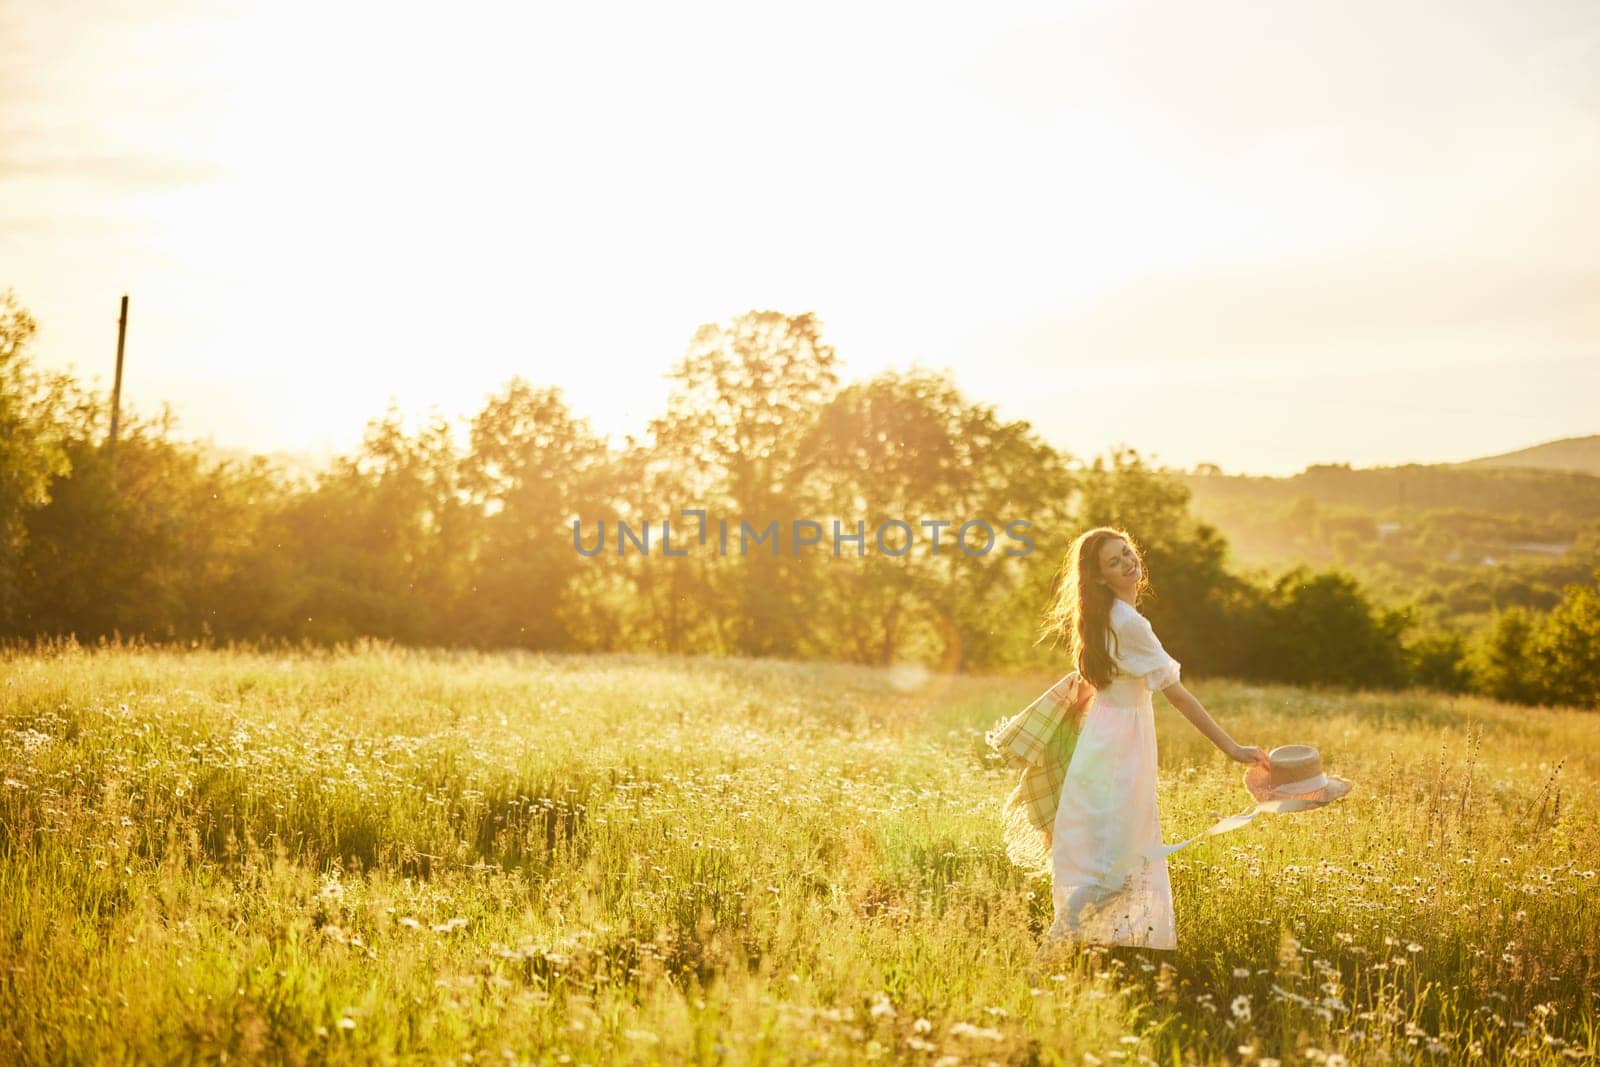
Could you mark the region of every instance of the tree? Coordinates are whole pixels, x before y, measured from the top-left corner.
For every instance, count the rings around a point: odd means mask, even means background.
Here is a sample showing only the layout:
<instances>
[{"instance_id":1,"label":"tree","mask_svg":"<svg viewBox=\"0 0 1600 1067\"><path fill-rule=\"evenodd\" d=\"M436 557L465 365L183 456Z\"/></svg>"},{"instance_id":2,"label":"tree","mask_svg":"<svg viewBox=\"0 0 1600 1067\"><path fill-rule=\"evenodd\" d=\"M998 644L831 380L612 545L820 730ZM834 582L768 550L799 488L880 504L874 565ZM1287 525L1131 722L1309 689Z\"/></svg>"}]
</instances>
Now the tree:
<instances>
[{"instance_id":1,"label":"tree","mask_svg":"<svg viewBox=\"0 0 1600 1067\"><path fill-rule=\"evenodd\" d=\"M466 643L461 632L471 519L449 423L435 416L414 435L406 434L399 412L391 407L384 417L369 422L359 454L341 459L312 491L291 499L265 542L276 545L268 567L282 567L283 598L274 630L329 641L375 636L407 642Z\"/></svg>"},{"instance_id":2,"label":"tree","mask_svg":"<svg viewBox=\"0 0 1600 1067\"><path fill-rule=\"evenodd\" d=\"M574 418L557 388L535 388L517 377L491 399L471 422L471 452L463 459L462 484L469 495L481 534L471 567L469 603L462 615L463 635L480 644L556 649L570 643L561 610L573 576L588 562L572 548L572 522L583 515L590 530L609 510L597 491L609 455L605 443L591 432L588 421Z\"/></svg>"},{"instance_id":3,"label":"tree","mask_svg":"<svg viewBox=\"0 0 1600 1067\"><path fill-rule=\"evenodd\" d=\"M1400 638L1409 621L1405 610L1374 610L1354 578L1337 570L1312 574L1303 564L1283 575L1270 590L1256 635L1258 675L1294 684L1328 683L1361 688L1395 688L1407 682L1407 670Z\"/></svg>"},{"instance_id":4,"label":"tree","mask_svg":"<svg viewBox=\"0 0 1600 1067\"><path fill-rule=\"evenodd\" d=\"M1466 663L1468 652L1466 643L1460 634L1453 631L1437 631L1421 636L1407 646L1405 650L1410 675L1413 681L1421 685L1450 692L1469 692L1472 687L1472 677Z\"/></svg>"},{"instance_id":5,"label":"tree","mask_svg":"<svg viewBox=\"0 0 1600 1067\"><path fill-rule=\"evenodd\" d=\"M12 631L22 623L21 557L26 544L26 515L48 502L50 481L68 470L68 461L58 423L65 384L65 378L45 379L33 370L28 350L38 326L9 289L0 295L0 631Z\"/></svg>"},{"instance_id":6,"label":"tree","mask_svg":"<svg viewBox=\"0 0 1600 1067\"><path fill-rule=\"evenodd\" d=\"M559 613L574 648L599 651L645 649L673 653L726 651L724 620L697 608L706 596L705 574L711 562L685 546L697 538L698 523L677 513L687 502L701 499L689 490L690 475L668 457L639 443L630 434L619 452L609 457L603 469L595 471L580 507L582 543L588 553L600 542L598 553L582 557L570 580ZM626 555L618 553L619 521L626 521L634 536L640 536L646 522L651 523L650 555L635 551L631 540ZM666 555L661 525L670 521L672 554Z\"/></svg>"},{"instance_id":7,"label":"tree","mask_svg":"<svg viewBox=\"0 0 1600 1067\"><path fill-rule=\"evenodd\" d=\"M1316 499L1310 496L1302 495L1297 497L1289 509L1284 521L1284 527L1296 545L1308 550L1316 545L1320 531L1321 517L1321 509Z\"/></svg>"},{"instance_id":8,"label":"tree","mask_svg":"<svg viewBox=\"0 0 1600 1067\"><path fill-rule=\"evenodd\" d=\"M1542 691L1539 668L1532 654L1536 627L1533 615L1526 608L1515 606L1498 613L1486 637L1475 651L1472 668L1477 690L1497 699L1525 703L1537 703Z\"/></svg>"},{"instance_id":9,"label":"tree","mask_svg":"<svg viewBox=\"0 0 1600 1067\"><path fill-rule=\"evenodd\" d=\"M1593 584L1572 583L1564 588L1562 601L1546 618L1535 635L1533 650L1541 674L1543 695L1553 702L1600 709L1600 570L1596 570Z\"/></svg>"},{"instance_id":10,"label":"tree","mask_svg":"<svg viewBox=\"0 0 1600 1067\"><path fill-rule=\"evenodd\" d=\"M822 341L819 322L813 314L788 315L771 310L746 312L727 325L706 324L695 333L686 355L668 376L675 382L665 416L650 423L658 461L677 466L683 490L695 496L671 509L705 507L709 524L725 519L736 537L742 522L761 532L777 522L780 554L789 545L784 531L799 515L794 488L813 458L800 447L817 410L837 388L835 349ZM805 626L804 587L795 568L786 568L765 544L744 555L733 549L704 568L690 596L700 610L725 622L727 651L750 655L792 653L801 643Z\"/></svg>"},{"instance_id":11,"label":"tree","mask_svg":"<svg viewBox=\"0 0 1600 1067\"><path fill-rule=\"evenodd\" d=\"M74 634L84 639L119 633L166 640L239 633L250 624L261 586L240 577L246 574L258 527L276 499L278 483L263 461L211 463L196 447L173 439L175 422L169 409L151 420L125 408L115 455L104 447L102 433L106 412L102 397L72 389L64 393L57 424L69 464L48 485L48 502L28 513L26 545L21 557L22 631L31 634Z\"/></svg>"},{"instance_id":12,"label":"tree","mask_svg":"<svg viewBox=\"0 0 1600 1067\"><path fill-rule=\"evenodd\" d=\"M965 400L948 374L914 369L904 373L891 371L844 389L823 407L803 447L810 462L803 495L817 515L842 516L852 532L863 521L869 542L865 556L831 553L831 529L812 616L826 639L819 652L864 663L887 664L900 657L929 659L951 670L965 664L993 664L1030 655L1032 603L1019 613L1017 599L1040 562L1038 539L1063 529L1073 482L1060 456L1024 422L1001 422L993 408ZM941 530L938 555L924 521L950 523ZM970 521L988 524L967 531L969 554L960 547L961 526ZM1008 525L1020 520L1031 525L1008 530Z\"/></svg>"}]
</instances>

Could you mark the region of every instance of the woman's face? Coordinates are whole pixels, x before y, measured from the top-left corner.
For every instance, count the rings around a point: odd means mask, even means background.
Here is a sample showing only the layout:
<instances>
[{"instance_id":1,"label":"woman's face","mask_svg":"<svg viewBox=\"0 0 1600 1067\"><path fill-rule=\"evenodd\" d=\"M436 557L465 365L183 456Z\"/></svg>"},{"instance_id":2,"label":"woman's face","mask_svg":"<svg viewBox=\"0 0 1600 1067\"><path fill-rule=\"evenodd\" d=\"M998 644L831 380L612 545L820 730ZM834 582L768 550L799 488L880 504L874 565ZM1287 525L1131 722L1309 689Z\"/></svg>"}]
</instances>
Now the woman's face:
<instances>
[{"instance_id":1,"label":"woman's face","mask_svg":"<svg viewBox=\"0 0 1600 1067\"><path fill-rule=\"evenodd\" d=\"M1113 589L1124 590L1133 587L1140 577L1141 567L1140 561L1129 544L1121 538L1113 538L1102 544L1099 550L1099 562L1102 581Z\"/></svg>"}]
</instances>

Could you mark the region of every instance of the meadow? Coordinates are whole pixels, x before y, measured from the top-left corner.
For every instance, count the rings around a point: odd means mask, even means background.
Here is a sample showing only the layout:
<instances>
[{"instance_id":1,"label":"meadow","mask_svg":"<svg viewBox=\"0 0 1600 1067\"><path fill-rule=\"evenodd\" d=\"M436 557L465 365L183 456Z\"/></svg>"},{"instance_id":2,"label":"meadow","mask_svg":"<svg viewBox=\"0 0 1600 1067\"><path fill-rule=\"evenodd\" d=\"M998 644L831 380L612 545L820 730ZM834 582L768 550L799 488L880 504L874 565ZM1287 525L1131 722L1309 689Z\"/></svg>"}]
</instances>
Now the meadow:
<instances>
[{"instance_id":1,"label":"meadow","mask_svg":"<svg viewBox=\"0 0 1600 1067\"><path fill-rule=\"evenodd\" d=\"M408 651L371 643L336 649L81 648L70 644L0 654L0 1063L189 1062L1131 1064L1573 1063L1595 1060L1600 933L1600 715L1433 694L1321 691L1194 679L1189 686L1239 742L1264 746L1309 741L1355 790L1319 812L1265 817L1172 857L1178 951L1035 953L1052 916L1048 881L1007 861L996 815L1015 777L985 745L984 731L1034 697L1052 678L951 676L764 660ZM1158 696L1162 821L1169 842L1249 806L1239 773Z\"/></svg>"}]
</instances>

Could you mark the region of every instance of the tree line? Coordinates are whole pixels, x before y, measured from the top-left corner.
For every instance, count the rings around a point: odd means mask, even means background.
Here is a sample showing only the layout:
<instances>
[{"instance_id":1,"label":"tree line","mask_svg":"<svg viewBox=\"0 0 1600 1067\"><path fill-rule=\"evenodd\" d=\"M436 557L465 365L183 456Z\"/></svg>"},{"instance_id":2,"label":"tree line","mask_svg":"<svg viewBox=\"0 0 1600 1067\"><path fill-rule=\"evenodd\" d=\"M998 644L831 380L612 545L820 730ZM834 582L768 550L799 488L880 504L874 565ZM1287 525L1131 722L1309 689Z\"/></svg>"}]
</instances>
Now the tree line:
<instances>
[{"instance_id":1,"label":"tree line","mask_svg":"<svg viewBox=\"0 0 1600 1067\"><path fill-rule=\"evenodd\" d=\"M1156 594L1143 609L1190 674L1380 689L1420 684L1525 701L1600 706L1600 580L1572 585L1552 612L1507 611L1479 642L1446 632L1416 633L1408 609L1376 606L1350 574L1300 565L1268 580L1235 571L1223 536L1193 515L1184 481L1123 446L1086 461L1048 445L1030 426L965 397L947 374L911 368L847 383L814 315L760 310L699 328L670 374L670 399L643 439L612 445L569 409L559 390L512 378L459 428L438 416L413 431L395 408L369 422L360 447L311 480L291 478L263 458L219 460L175 436L172 417L124 412L115 450L107 448L107 400L66 374L43 374L28 358L36 323L8 292L0 301L0 635L25 641L48 637L339 643L369 637L425 646L763 656L979 670L1061 666L1065 652L1035 642L1055 569L1074 534L1088 525L1122 525L1142 543ZM576 551L575 533L662 523L671 521L674 551ZM828 536L805 550L789 541L744 552L719 550L717 522L763 530L811 520ZM1012 551L963 552L955 528L987 524ZM944 551L932 551L923 521L946 522ZM1017 519L1026 524L1027 553L1000 532ZM837 552L833 526L865 535Z\"/></svg>"}]
</instances>

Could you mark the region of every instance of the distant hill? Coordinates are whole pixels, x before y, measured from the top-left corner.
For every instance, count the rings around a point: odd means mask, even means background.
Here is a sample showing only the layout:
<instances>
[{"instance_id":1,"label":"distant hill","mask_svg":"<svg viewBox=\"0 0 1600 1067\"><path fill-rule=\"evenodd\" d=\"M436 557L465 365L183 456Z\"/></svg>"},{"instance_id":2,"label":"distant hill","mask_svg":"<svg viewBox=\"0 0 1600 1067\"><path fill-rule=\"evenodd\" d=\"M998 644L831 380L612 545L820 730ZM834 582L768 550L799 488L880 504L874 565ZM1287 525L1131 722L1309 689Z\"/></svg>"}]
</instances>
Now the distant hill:
<instances>
[{"instance_id":1,"label":"distant hill","mask_svg":"<svg viewBox=\"0 0 1600 1067\"><path fill-rule=\"evenodd\" d=\"M1577 472L1600 476L1600 434L1556 440L1515 451L1442 466L1489 468L1527 468Z\"/></svg>"},{"instance_id":2,"label":"distant hill","mask_svg":"<svg viewBox=\"0 0 1600 1067\"><path fill-rule=\"evenodd\" d=\"M1565 583L1589 581L1600 560L1600 436L1551 442L1516 452L1464 462L1356 468L1346 464L1317 464L1289 477L1228 475L1211 465L1175 473L1190 490L1192 514L1223 534L1235 565L1270 573L1292 565L1337 566L1355 576L1384 603L1415 603L1439 624L1468 628L1486 624L1496 610L1512 603L1544 612L1556 604Z\"/></svg>"},{"instance_id":3,"label":"distant hill","mask_svg":"<svg viewBox=\"0 0 1600 1067\"><path fill-rule=\"evenodd\" d=\"M1384 516L1434 509L1455 509L1490 514L1552 517L1562 513L1570 520L1588 521L1600 518L1600 473L1546 469L1530 466L1502 466L1481 461L1458 464L1411 464L1395 467L1352 468L1343 464L1314 465L1289 477L1184 473L1180 478L1190 488L1197 511L1204 515L1214 505L1230 504L1256 507L1290 503L1303 496L1325 507L1356 509Z\"/></svg>"}]
</instances>

